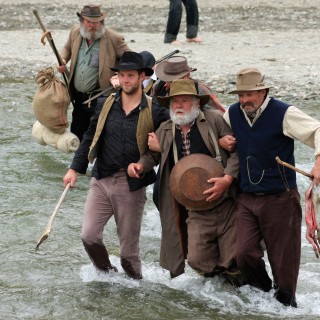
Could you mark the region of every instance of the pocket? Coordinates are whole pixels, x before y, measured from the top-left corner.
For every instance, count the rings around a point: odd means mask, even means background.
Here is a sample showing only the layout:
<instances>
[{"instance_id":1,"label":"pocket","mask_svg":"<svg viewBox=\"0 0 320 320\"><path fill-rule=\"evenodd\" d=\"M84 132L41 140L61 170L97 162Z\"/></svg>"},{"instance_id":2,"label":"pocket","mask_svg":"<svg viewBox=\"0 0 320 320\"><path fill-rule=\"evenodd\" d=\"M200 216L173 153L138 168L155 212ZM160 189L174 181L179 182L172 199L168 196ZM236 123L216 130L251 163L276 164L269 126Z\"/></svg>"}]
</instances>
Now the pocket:
<instances>
[{"instance_id":1,"label":"pocket","mask_svg":"<svg viewBox=\"0 0 320 320\"><path fill-rule=\"evenodd\" d=\"M97 51L93 51L91 54L90 62L89 66L93 68L99 68L99 52Z\"/></svg>"}]
</instances>

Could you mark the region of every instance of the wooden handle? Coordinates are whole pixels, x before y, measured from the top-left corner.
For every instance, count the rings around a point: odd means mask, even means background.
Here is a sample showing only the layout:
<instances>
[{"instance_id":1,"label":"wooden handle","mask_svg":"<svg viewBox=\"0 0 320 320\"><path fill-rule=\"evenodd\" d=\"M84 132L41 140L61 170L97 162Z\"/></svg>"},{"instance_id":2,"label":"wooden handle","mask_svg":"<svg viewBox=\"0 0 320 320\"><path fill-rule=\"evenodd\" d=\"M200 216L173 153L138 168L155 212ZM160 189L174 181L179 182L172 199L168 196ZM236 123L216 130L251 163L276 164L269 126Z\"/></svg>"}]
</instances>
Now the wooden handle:
<instances>
[{"instance_id":1,"label":"wooden handle","mask_svg":"<svg viewBox=\"0 0 320 320\"><path fill-rule=\"evenodd\" d=\"M291 169L295 171L308 177L313 180L314 178L314 176L306 172L295 167L290 164L283 161L277 156L276 158L275 158L278 163Z\"/></svg>"}]
</instances>

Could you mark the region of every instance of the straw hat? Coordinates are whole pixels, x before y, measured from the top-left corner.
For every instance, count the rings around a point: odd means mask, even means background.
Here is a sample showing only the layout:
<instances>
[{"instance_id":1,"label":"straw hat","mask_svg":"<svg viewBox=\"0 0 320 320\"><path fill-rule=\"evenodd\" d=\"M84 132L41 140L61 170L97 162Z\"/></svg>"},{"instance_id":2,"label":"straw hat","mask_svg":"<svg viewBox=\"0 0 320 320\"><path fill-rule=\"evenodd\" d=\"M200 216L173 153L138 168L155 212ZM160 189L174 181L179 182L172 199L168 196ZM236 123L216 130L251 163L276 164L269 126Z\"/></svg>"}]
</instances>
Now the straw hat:
<instances>
[{"instance_id":1,"label":"straw hat","mask_svg":"<svg viewBox=\"0 0 320 320\"><path fill-rule=\"evenodd\" d=\"M200 100L200 106L204 106L208 103L210 99L210 95L202 95L197 92L194 80L188 79L179 79L177 80L176 80L171 83L169 95L164 97L158 96L157 95L157 100L159 104L165 107L169 107L170 101L171 98L175 96L182 95L189 95L198 97Z\"/></svg>"},{"instance_id":2,"label":"straw hat","mask_svg":"<svg viewBox=\"0 0 320 320\"><path fill-rule=\"evenodd\" d=\"M107 14L105 13L101 13L99 5L85 5L79 14L79 12L77 12L77 16L86 19L87 21L94 22L99 22L105 19L105 18Z\"/></svg>"},{"instance_id":3,"label":"straw hat","mask_svg":"<svg viewBox=\"0 0 320 320\"><path fill-rule=\"evenodd\" d=\"M190 72L196 71L197 69L189 67L186 58L182 56L175 56L167 59L157 64L155 71L158 78L163 81L168 82L170 82L174 80L182 78Z\"/></svg>"},{"instance_id":4,"label":"straw hat","mask_svg":"<svg viewBox=\"0 0 320 320\"><path fill-rule=\"evenodd\" d=\"M236 84L236 88L228 93L229 94L236 94L242 91L252 91L261 90L269 88L272 88L272 86L268 85L263 82L264 78L264 77L258 69L250 67L241 70L237 72L236 77L237 75Z\"/></svg>"},{"instance_id":5,"label":"straw hat","mask_svg":"<svg viewBox=\"0 0 320 320\"><path fill-rule=\"evenodd\" d=\"M185 207L192 210L207 210L213 208L220 200L220 199L210 202L205 200L209 195L203 195L204 191L212 187L212 184L208 183L207 180L214 177L222 177L224 169L218 161L212 157L207 155L195 153L184 157L177 162L173 168L170 175L169 184L171 192L176 200Z\"/></svg>"}]
</instances>

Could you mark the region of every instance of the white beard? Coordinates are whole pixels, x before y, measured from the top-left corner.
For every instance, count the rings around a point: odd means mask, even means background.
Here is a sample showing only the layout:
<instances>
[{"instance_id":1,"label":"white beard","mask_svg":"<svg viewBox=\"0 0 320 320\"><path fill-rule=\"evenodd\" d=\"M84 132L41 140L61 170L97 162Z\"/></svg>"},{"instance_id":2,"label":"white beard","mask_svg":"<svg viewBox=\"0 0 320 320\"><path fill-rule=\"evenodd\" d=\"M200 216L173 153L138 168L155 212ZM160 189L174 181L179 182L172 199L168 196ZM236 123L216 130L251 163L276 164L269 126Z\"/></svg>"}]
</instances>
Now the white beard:
<instances>
[{"instance_id":1,"label":"white beard","mask_svg":"<svg viewBox=\"0 0 320 320\"><path fill-rule=\"evenodd\" d=\"M83 23L80 23L80 33L82 37L88 40L93 39L91 40L96 40L101 38L103 36L105 29L103 23L100 27L95 33L93 37L89 30L86 29Z\"/></svg>"},{"instance_id":2,"label":"white beard","mask_svg":"<svg viewBox=\"0 0 320 320\"><path fill-rule=\"evenodd\" d=\"M183 114L181 113L177 113L177 111L184 111L181 109L176 109L176 111L173 111L170 107L170 117L173 123L180 126L186 125L191 123L196 119L199 114L200 111L198 106L194 105L193 105L189 113L184 112Z\"/></svg>"}]
</instances>

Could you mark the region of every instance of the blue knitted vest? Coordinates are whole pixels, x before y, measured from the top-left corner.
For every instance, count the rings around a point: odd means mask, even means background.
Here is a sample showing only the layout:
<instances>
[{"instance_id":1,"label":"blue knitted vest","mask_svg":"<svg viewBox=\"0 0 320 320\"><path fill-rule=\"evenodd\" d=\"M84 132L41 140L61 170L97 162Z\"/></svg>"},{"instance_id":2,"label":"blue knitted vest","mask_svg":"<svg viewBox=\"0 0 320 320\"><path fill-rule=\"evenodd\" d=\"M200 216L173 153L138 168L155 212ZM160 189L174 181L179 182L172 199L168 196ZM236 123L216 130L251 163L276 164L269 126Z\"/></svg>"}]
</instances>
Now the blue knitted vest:
<instances>
[{"instance_id":1,"label":"blue knitted vest","mask_svg":"<svg viewBox=\"0 0 320 320\"><path fill-rule=\"evenodd\" d=\"M288 137L283 134L283 118L289 106L281 101L272 98L263 112L251 128L247 122L241 109L239 102L229 107L229 113L231 126L237 141L237 150L239 155L240 165L240 188L243 192L258 193L274 193L284 191L287 185L291 188L297 188L295 171L285 167L279 166L275 159L277 155L282 160L294 166L295 165L294 154L294 140Z\"/></svg>"}]
</instances>

